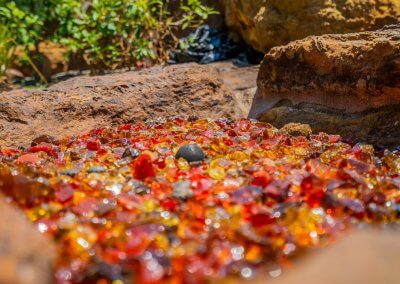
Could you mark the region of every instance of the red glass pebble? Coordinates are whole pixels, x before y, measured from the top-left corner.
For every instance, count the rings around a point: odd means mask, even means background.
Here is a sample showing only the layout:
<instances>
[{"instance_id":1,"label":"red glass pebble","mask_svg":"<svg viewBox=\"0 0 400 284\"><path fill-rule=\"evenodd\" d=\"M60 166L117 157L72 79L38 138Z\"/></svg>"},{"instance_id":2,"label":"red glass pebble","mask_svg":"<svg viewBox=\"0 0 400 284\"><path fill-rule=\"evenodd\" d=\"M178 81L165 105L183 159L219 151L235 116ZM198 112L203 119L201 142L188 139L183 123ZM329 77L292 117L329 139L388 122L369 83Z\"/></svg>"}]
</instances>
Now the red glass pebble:
<instances>
[{"instance_id":1,"label":"red glass pebble","mask_svg":"<svg viewBox=\"0 0 400 284\"><path fill-rule=\"evenodd\" d=\"M100 148L100 143L97 141L93 140L89 140L86 145L87 149L93 151L98 151Z\"/></svg>"},{"instance_id":2,"label":"red glass pebble","mask_svg":"<svg viewBox=\"0 0 400 284\"><path fill-rule=\"evenodd\" d=\"M73 187L67 184L62 184L58 189L56 192L56 199L63 203L69 200L73 197L74 191Z\"/></svg>"},{"instance_id":3,"label":"red glass pebble","mask_svg":"<svg viewBox=\"0 0 400 284\"><path fill-rule=\"evenodd\" d=\"M156 174L150 155L146 154L141 154L133 164L133 177L136 179L143 180L147 178L152 178L156 176Z\"/></svg>"},{"instance_id":4,"label":"red glass pebble","mask_svg":"<svg viewBox=\"0 0 400 284\"><path fill-rule=\"evenodd\" d=\"M272 181L271 178L268 173L261 171L257 172L256 171L253 175L254 177L252 183L253 185L257 185L263 187L265 187Z\"/></svg>"},{"instance_id":5,"label":"red glass pebble","mask_svg":"<svg viewBox=\"0 0 400 284\"><path fill-rule=\"evenodd\" d=\"M252 225L257 228L260 227L269 225L273 223L274 221L273 217L269 214L265 213L259 213L249 217L249 220Z\"/></svg>"},{"instance_id":6,"label":"red glass pebble","mask_svg":"<svg viewBox=\"0 0 400 284\"><path fill-rule=\"evenodd\" d=\"M55 152L54 148L52 144L44 143L42 143L40 144L29 148L28 151L30 153L44 152L50 155L55 155L56 151Z\"/></svg>"}]
</instances>

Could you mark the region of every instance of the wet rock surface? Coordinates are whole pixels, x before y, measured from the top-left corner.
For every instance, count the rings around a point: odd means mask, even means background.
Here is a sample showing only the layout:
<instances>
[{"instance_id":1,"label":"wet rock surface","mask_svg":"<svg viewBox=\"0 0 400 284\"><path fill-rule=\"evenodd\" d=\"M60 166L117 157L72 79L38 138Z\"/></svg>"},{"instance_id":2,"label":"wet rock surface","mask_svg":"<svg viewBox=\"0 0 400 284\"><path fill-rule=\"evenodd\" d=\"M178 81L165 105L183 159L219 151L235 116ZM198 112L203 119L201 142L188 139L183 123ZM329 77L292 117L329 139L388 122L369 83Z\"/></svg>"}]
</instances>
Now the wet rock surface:
<instances>
[{"instance_id":1,"label":"wet rock surface","mask_svg":"<svg viewBox=\"0 0 400 284\"><path fill-rule=\"evenodd\" d=\"M23 213L5 202L3 195L0 195L0 283L18 283L28 284L39 283L52 283L53 275L52 265L55 258L55 250L52 242L39 233L32 223L27 220Z\"/></svg>"},{"instance_id":2,"label":"wet rock surface","mask_svg":"<svg viewBox=\"0 0 400 284\"><path fill-rule=\"evenodd\" d=\"M229 28L236 31L247 43L257 50L264 52L275 46L286 44L290 41L300 39L310 35L320 35L330 33L342 33L355 32L379 28L386 24L395 23L400 18L400 2L396 0L336 0L332 1L324 0L305 0L301 1L285 0L270 0L266 1L254 0L223 0L225 11L226 23Z\"/></svg>"},{"instance_id":3,"label":"wet rock surface","mask_svg":"<svg viewBox=\"0 0 400 284\"><path fill-rule=\"evenodd\" d=\"M250 113L250 118L257 118L271 123L280 128L287 123L294 122L309 124L314 131L324 131L362 140L375 144L392 145L399 144L400 137L400 23L372 32L366 32L341 35L328 35L312 37L293 42L288 45L272 49L264 58L258 77L258 89Z\"/></svg>"},{"instance_id":4,"label":"wet rock surface","mask_svg":"<svg viewBox=\"0 0 400 284\"><path fill-rule=\"evenodd\" d=\"M109 75L92 77L83 76L70 79L52 86L46 90L19 90L0 93L0 146L6 146L29 145L34 138L50 135L55 139L68 135L74 135L98 127L136 122L160 116L171 116L178 115L186 117L192 115L200 117L217 118L222 117L237 118L246 117L248 112L256 84L257 68L251 67L239 68L228 62L221 62L216 64L208 65L187 64L164 67L157 67L135 73L135 71Z\"/></svg>"}]
</instances>

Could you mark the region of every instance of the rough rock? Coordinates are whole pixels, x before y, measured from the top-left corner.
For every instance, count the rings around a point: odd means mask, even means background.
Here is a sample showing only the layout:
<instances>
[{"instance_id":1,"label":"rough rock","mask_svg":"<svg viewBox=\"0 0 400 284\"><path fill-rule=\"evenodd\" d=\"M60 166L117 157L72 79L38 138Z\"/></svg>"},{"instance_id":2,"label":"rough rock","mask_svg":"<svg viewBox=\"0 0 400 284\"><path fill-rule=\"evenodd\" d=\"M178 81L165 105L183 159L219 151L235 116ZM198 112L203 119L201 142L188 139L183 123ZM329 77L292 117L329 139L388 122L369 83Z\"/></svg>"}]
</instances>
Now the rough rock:
<instances>
[{"instance_id":1,"label":"rough rock","mask_svg":"<svg viewBox=\"0 0 400 284\"><path fill-rule=\"evenodd\" d=\"M294 136L303 136L308 137L312 134L312 130L310 126L311 125L306 124L296 123L289 123L285 125L284 125L281 130L287 132L289 135Z\"/></svg>"},{"instance_id":2,"label":"rough rock","mask_svg":"<svg viewBox=\"0 0 400 284\"><path fill-rule=\"evenodd\" d=\"M383 25L397 22L400 18L400 1L396 0L303 0L299 1L289 0L221 0L224 2L226 23L229 28L235 31L250 45L255 49L262 52L267 52L270 48L288 43L293 40L301 39L310 35L321 35L331 33L345 33L372 30L383 27Z\"/></svg>"},{"instance_id":3,"label":"rough rock","mask_svg":"<svg viewBox=\"0 0 400 284\"><path fill-rule=\"evenodd\" d=\"M334 284L338 283L345 284L386 283L398 283L400 272L398 268L400 264L400 257L399 253L400 247L399 239L400 235L398 228L387 228L383 230L361 230L351 233L331 246L299 259L291 268L283 272L281 276L268 282L272 284L296 284L300 283L317 284L321 283L328 284ZM257 284L266 283L265 277L259 277L252 283Z\"/></svg>"},{"instance_id":4,"label":"rough rock","mask_svg":"<svg viewBox=\"0 0 400 284\"><path fill-rule=\"evenodd\" d=\"M56 84L45 90L20 90L0 93L0 146L28 145L34 138L46 134L57 138L65 136L78 134L94 128L135 122L160 116L171 116L178 115L186 117L192 115L200 117L215 118L225 117L232 118L246 117L250 106L250 94L242 99L240 94L254 88L256 83L256 70L251 67L240 69L227 62L207 66L192 64L177 65L164 67L156 67L141 71L136 71L93 77L84 76L78 77ZM251 83L240 79L243 70L247 78L251 78ZM224 75L230 73L230 78Z\"/></svg>"},{"instance_id":5,"label":"rough rock","mask_svg":"<svg viewBox=\"0 0 400 284\"><path fill-rule=\"evenodd\" d=\"M323 131L330 133L336 133L351 138L355 138L376 144L388 145L399 144L400 136L400 23L372 32L353 33L342 35L334 35L314 36L272 49L265 57L261 65L258 77L258 89L251 108L250 117L269 122L280 128L290 122L310 124L314 132Z\"/></svg>"},{"instance_id":6,"label":"rough rock","mask_svg":"<svg viewBox=\"0 0 400 284\"><path fill-rule=\"evenodd\" d=\"M39 232L26 218L23 213L9 205L4 200L4 196L0 194L0 283L9 284L24 284L45 283L52 283L53 277L53 271L52 267L55 256L55 249L53 243L42 235Z\"/></svg>"}]
</instances>

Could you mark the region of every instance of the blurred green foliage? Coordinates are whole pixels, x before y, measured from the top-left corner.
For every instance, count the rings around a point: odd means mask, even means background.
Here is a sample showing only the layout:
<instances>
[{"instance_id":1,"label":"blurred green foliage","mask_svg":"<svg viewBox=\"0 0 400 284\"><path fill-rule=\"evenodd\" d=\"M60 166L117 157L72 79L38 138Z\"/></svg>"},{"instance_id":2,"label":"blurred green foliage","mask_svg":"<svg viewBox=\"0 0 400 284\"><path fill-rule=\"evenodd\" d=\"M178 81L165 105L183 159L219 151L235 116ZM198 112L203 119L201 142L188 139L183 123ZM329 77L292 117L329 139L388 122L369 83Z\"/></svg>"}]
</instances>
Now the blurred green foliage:
<instances>
[{"instance_id":1,"label":"blurred green foliage","mask_svg":"<svg viewBox=\"0 0 400 284\"><path fill-rule=\"evenodd\" d=\"M93 72L101 70L129 67L143 60L150 60L154 62L165 62L168 58L168 50L178 44L177 31L199 25L211 14L216 13L212 8L204 6L200 0L174 0L174 4L167 0L29 0L0 0L0 71L4 72L9 63L16 46L20 46L26 55L26 61L33 65L32 56L37 56L39 42L46 40L50 40L61 45L69 50L71 56L81 55ZM178 3L179 8L172 13L171 6Z\"/></svg>"},{"instance_id":2,"label":"blurred green foliage","mask_svg":"<svg viewBox=\"0 0 400 284\"><path fill-rule=\"evenodd\" d=\"M0 22L0 83L3 77L12 58L12 56L15 44L15 40L12 33L7 26L3 25Z\"/></svg>"}]
</instances>

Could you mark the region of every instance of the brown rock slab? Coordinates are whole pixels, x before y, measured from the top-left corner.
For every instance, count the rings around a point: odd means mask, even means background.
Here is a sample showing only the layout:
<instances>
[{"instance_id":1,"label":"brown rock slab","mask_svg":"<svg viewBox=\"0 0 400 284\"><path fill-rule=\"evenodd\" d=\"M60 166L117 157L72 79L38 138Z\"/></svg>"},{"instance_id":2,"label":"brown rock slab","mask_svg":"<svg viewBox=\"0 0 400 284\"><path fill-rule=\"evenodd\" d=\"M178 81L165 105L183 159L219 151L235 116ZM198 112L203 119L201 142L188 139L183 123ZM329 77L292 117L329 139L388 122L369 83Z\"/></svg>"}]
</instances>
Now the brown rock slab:
<instances>
[{"instance_id":1,"label":"brown rock slab","mask_svg":"<svg viewBox=\"0 0 400 284\"><path fill-rule=\"evenodd\" d=\"M356 32L380 28L384 25L394 23L398 21L400 17L400 2L396 0L305 0L298 1L290 0L222 0L225 8L225 17L227 26L238 33L245 41L255 49L262 52L267 52L270 48L288 43L293 40L301 39L310 35L321 35L331 33L343 33Z\"/></svg>"},{"instance_id":2,"label":"brown rock slab","mask_svg":"<svg viewBox=\"0 0 400 284\"><path fill-rule=\"evenodd\" d=\"M20 90L0 93L0 146L6 146L29 145L32 140L41 135L49 135L55 138L78 134L94 128L136 122L151 118L166 116L184 116L195 115L199 117L214 118L226 117L235 119L247 116L256 84L257 68L237 69L229 61L215 66L209 65L186 64L163 67L156 67L141 71L135 71L94 77L84 76L78 77L56 84L45 90ZM251 83L247 80L239 79L242 71L249 75L245 78L251 78ZM242 98L241 93L250 90L246 97ZM229 77L222 75L229 73Z\"/></svg>"},{"instance_id":3,"label":"brown rock slab","mask_svg":"<svg viewBox=\"0 0 400 284\"><path fill-rule=\"evenodd\" d=\"M55 249L52 242L39 233L39 232L29 220L27 220L23 213L4 201L4 196L0 194L0 283L5 284L23 284L46 283L52 283L53 277L53 262L55 258Z\"/></svg>"},{"instance_id":4,"label":"brown rock slab","mask_svg":"<svg viewBox=\"0 0 400 284\"><path fill-rule=\"evenodd\" d=\"M374 230L366 230L354 232L330 247L306 256L305 259L300 259L289 269L274 281L271 281L272 284L296 284L300 283L317 284L323 283L330 284L337 284L335 283L348 284L383 283L398 283L400 278L400 272L398 268L400 264L400 245L399 241L400 233L398 229ZM261 279L253 283L266 283Z\"/></svg>"},{"instance_id":5,"label":"brown rock slab","mask_svg":"<svg viewBox=\"0 0 400 284\"><path fill-rule=\"evenodd\" d=\"M396 24L373 32L366 32L337 35L314 36L293 42L285 46L274 48L266 55L261 65L258 77L258 89L251 108L250 117L269 122L279 127L291 122L310 124L314 132L323 131L334 134L339 134L376 144L395 145L400 143L400 24Z\"/></svg>"}]
</instances>

